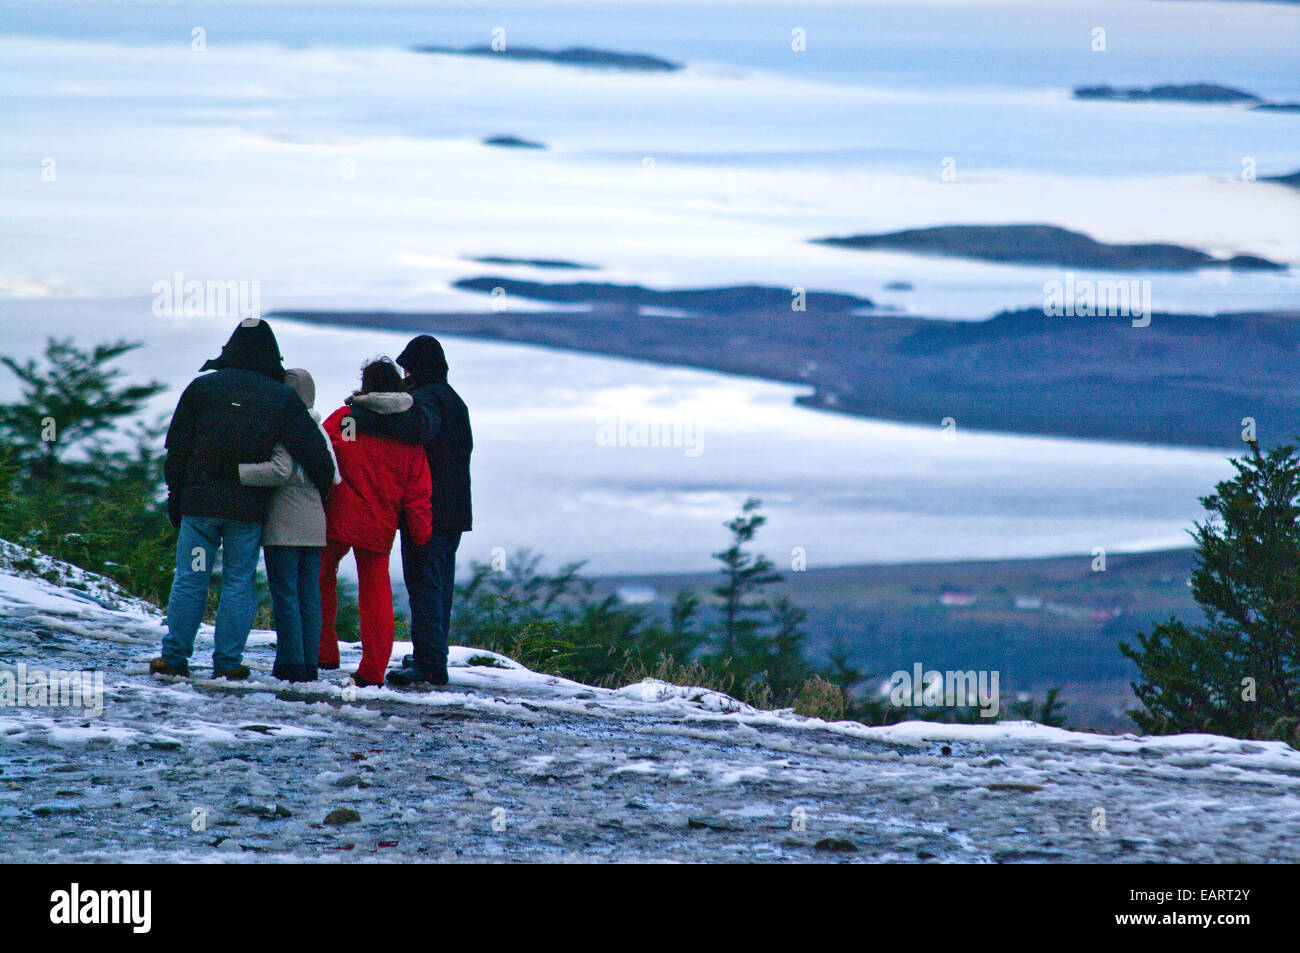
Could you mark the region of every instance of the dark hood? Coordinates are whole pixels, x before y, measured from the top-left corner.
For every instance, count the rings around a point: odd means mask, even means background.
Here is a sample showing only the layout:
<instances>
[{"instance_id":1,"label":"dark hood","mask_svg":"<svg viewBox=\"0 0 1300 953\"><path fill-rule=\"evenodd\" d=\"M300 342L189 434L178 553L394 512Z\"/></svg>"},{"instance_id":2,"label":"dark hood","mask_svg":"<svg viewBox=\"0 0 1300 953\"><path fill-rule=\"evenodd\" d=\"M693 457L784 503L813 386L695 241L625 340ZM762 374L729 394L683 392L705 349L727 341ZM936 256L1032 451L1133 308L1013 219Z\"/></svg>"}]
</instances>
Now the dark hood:
<instances>
[{"instance_id":1,"label":"dark hood","mask_svg":"<svg viewBox=\"0 0 1300 953\"><path fill-rule=\"evenodd\" d=\"M203 371L236 368L258 372L276 381L283 382L285 374L277 341L269 324L260 318L249 318L239 324L217 358L208 360L199 370Z\"/></svg>"},{"instance_id":2,"label":"dark hood","mask_svg":"<svg viewBox=\"0 0 1300 953\"><path fill-rule=\"evenodd\" d=\"M397 358L396 363L407 371L417 385L445 379L448 371L448 365L441 345L435 337L428 335L421 335L412 339Z\"/></svg>"}]
</instances>

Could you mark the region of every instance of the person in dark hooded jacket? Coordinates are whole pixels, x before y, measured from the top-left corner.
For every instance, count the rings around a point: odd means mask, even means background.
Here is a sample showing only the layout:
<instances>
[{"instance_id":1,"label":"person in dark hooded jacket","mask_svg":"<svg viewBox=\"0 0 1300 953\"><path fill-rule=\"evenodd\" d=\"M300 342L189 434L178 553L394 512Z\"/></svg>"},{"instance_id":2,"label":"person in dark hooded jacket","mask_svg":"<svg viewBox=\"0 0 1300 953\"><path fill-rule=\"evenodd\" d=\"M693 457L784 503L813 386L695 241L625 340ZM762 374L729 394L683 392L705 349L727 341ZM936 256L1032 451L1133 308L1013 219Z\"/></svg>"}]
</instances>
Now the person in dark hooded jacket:
<instances>
[{"instance_id":1,"label":"person in dark hooded jacket","mask_svg":"<svg viewBox=\"0 0 1300 953\"><path fill-rule=\"evenodd\" d=\"M407 527L402 527L401 544L404 580L409 598L413 654L404 658L402 667L389 672L386 680L399 687L418 683L447 684L447 660L451 609L454 590L455 556L463 533L472 530L470 460L473 444L468 408L447 380L448 366L441 343L428 334L413 338L396 360L406 373L406 382L414 398L414 405L404 413L383 415L359 408L352 409L358 432L424 446L432 479L433 536L421 546Z\"/></svg>"},{"instance_id":2,"label":"person in dark hooded jacket","mask_svg":"<svg viewBox=\"0 0 1300 953\"><path fill-rule=\"evenodd\" d=\"M151 674L188 675L188 662L206 605L209 580L219 548L222 554L222 589L215 627L214 676L239 679L250 674L241 659L257 606L255 580L263 522L273 488L241 485L238 465L270 459L277 443L284 445L325 499L334 479L334 464L326 439L302 400L284 381L285 374L278 345L269 324L257 317L240 322L218 358L205 362L198 377L182 392L167 435L165 468L169 515L179 530L176 567L167 610L167 631L160 656L150 664Z\"/></svg>"}]
</instances>

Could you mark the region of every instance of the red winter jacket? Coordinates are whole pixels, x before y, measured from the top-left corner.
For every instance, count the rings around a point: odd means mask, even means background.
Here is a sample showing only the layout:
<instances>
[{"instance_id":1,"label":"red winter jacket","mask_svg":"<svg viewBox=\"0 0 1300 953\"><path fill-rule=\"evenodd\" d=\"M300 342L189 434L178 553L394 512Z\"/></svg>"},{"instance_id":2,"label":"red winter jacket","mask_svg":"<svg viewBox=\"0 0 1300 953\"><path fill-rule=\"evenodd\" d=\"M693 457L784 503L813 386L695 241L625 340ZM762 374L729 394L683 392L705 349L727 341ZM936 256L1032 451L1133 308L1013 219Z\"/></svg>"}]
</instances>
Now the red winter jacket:
<instances>
[{"instance_id":1,"label":"red winter jacket","mask_svg":"<svg viewBox=\"0 0 1300 953\"><path fill-rule=\"evenodd\" d=\"M354 425L348 428L351 439L343 439L342 422L351 412L346 404L334 412L322 425L332 441L343 482L332 489L326 506L327 538L370 551L385 553L391 552L400 517L405 517L406 526L420 546L428 541L432 532L431 477L423 447L358 432Z\"/></svg>"}]
</instances>

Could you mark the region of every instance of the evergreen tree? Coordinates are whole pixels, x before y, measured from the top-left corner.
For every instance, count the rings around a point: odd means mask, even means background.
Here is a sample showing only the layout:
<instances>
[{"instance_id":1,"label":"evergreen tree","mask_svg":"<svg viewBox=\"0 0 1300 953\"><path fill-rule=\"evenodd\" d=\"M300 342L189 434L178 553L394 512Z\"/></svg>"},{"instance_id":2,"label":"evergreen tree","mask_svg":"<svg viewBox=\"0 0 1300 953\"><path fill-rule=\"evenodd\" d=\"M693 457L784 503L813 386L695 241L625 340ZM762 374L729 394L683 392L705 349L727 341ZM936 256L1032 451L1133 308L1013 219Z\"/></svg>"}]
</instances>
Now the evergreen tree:
<instances>
[{"instance_id":1,"label":"evergreen tree","mask_svg":"<svg viewBox=\"0 0 1300 953\"><path fill-rule=\"evenodd\" d=\"M767 520L757 512L761 505L760 499L748 498L743 505L741 514L724 524L732 535L732 544L725 550L713 555L723 563L724 583L712 589L721 601L722 625L717 654L725 658L735 658L743 643L757 632L761 624L757 614L769 606L761 591L767 584L782 581L768 557L750 554L745 548Z\"/></svg>"},{"instance_id":2,"label":"evergreen tree","mask_svg":"<svg viewBox=\"0 0 1300 953\"><path fill-rule=\"evenodd\" d=\"M1191 578L1193 595L1205 614L1207 625L1190 627L1173 618L1155 627L1150 635L1137 633L1137 648L1121 643L1120 650L1138 665L1140 681L1132 686L1145 709L1131 713L1141 730L1156 733L1201 731L1253 738L1297 739L1300 735L1300 511L1300 462L1290 445L1276 448L1264 456L1252 441L1249 455L1232 461L1238 476L1218 484L1215 493L1201 499L1210 516L1192 532L1197 545L1196 567Z\"/></svg>"},{"instance_id":3,"label":"evergreen tree","mask_svg":"<svg viewBox=\"0 0 1300 953\"><path fill-rule=\"evenodd\" d=\"M104 438L116 431L121 422L136 415L148 400L166 388L159 382L119 385L122 371L107 365L142 344L123 341L96 345L90 352L76 347L71 339L62 340L48 339L42 367L33 358L21 363L8 356L0 356L0 362L19 379L21 399L18 403L0 405L0 431L32 476L50 482L75 470L93 474L105 462ZM110 457L109 464L118 462L116 457Z\"/></svg>"},{"instance_id":4,"label":"evergreen tree","mask_svg":"<svg viewBox=\"0 0 1300 953\"><path fill-rule=\"evenodd\" d=\"M125 434L120 427L165 387L158 383L121 383L121 371L108 365L140 345L121 341L81 350L70 340L48 340L43 363L0 357L0 362L18 377L21 401L0 406L0 440L5 448L0 465L0 528L6 536L83 567L110 576L136 594L160 603L168 591L176 538L162 504L162 459L158 444L164 426L138 424ZM122 437L115 447L109 438Z\"/></svg>"}]
</instances>

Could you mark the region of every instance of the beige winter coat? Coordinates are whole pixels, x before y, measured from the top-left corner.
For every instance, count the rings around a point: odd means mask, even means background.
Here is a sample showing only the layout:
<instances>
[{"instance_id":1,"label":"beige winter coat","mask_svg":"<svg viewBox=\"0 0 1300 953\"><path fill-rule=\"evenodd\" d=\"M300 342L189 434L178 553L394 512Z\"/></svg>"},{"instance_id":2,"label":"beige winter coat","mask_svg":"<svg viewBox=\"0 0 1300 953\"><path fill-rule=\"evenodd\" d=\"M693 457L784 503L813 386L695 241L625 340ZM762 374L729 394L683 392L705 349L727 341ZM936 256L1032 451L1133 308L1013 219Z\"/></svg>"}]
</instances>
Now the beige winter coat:
<instances>
[{"instance_id":1,"label":"beige winter coat","mask_svg":"<svg viewBox=\"0 0 1300 953\"><path fill-rule=\"evenodd\" d=\"M263 529L262 544L268 546L324 547L326 543L326 523L324 506L319 492L283 445L277 444L270 459L261 463L239 464L240 481L243 485L278 487L270 500ZM311 376L304 369L288 369L284 381L295 390L319 425L321 417L314 409L315 387ZM336 461L334 483L341 482ZM326 443L333 455L332 445L326 435Z\"/></svg>"}]
</instances>

